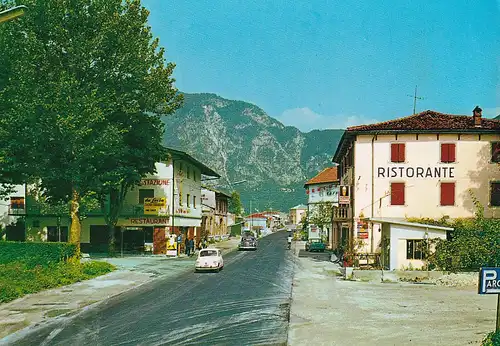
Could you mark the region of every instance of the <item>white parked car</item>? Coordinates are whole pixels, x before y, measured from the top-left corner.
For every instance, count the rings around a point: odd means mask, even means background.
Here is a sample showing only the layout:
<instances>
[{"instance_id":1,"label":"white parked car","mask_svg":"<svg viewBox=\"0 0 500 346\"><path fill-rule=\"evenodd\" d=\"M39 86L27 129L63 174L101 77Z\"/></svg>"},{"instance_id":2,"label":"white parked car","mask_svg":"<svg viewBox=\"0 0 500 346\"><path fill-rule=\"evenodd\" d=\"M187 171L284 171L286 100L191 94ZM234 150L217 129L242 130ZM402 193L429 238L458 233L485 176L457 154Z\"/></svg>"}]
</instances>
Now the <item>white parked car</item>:
<instances>
[{"instance_id":1,"label":"white parked car","mask_svg":"<svg viewBox=\"0 0 500 346\"><path fill-rule=\"evenodd\" d=\"M215 270L216 271L220 271L224 266L224 262L222 257L222 253L220 249L212 248L206 248L200 250L197 257L195 265L195 272L207 270L211 271Z\"/></svg>"}]
</instances>

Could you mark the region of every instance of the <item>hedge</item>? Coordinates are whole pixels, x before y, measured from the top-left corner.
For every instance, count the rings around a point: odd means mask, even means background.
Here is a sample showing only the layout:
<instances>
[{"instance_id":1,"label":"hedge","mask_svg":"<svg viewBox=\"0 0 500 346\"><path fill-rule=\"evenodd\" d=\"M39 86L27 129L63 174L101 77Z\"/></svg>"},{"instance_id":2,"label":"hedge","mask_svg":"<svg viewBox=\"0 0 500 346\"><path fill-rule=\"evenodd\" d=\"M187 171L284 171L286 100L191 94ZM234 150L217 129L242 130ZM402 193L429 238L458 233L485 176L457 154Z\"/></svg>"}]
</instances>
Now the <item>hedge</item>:
<instances>
[{"instance_id":1,"label":"hedge","mask_svg":"<svg viewBox=\"0 0 500 346\"><path fill-rule=\"evenodd\" d=\"M487 335L487 337L483 340L481 345L484 346L500 346L500 331L498 332L493 332Z\"/></svg>"},{"instance_id":2,"label":"hedge","mask_svg":"<svg viewBox=\"0 0 500 346\"><path fill-rule=\"evenodd\" d=\"M74 244L64 243L32 242L12 242L0 241L0 264L6 264L16 262L23 263L29 267L33 267L39 265L46 266L64 261L76 254L76 247Z\"/></svg>"}]
</instances>

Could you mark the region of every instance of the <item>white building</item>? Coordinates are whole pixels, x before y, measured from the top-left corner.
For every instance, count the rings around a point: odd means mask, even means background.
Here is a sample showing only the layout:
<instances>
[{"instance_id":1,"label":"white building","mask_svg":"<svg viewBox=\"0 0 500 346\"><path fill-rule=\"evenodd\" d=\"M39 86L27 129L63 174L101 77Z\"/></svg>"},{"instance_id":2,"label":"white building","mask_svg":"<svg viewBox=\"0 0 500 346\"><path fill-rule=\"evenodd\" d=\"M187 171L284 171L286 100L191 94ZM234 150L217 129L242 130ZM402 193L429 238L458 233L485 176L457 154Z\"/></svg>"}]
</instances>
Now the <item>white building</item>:
<instances>
[{"instance_id":1,"label":"white building","mask_svg":"<svg viewBox=\"0 0 500 346\"><path fill-rule=\"evenodd\" d=\"M480 109L476 108L471 116L443 114L430 110L411 116L381 123L351 127L346 130L339 144L333 160L338 163L341 187L340 206L334 210L334 226L342 230L342 238L352 244L356 241L362 242L359 252L380 253L382 249L382 230L385 220L402 222L410 217L439 219L443 217L456 218L473 216L475 210L471 192L485 208L485 216L500 218L500 121L482 118ZM404 234L398 233L400 238L411 237L422 238L412 233ZM406 256L406 252L401 248L397 256Z\"/></svg>"},{"instance_id":2,"label":"white building","mask_svg":"<svg viewBox=\"0 0 500 346\"><path fill-rule=\"evenodd\" d=\"M292 225L298 225L302 220L305 216L307 212L307 206L301 204L291 208L289 212L289 220Z\"/></svg>"},{"instance_id":3,"label":"white building","mask_svg":"<svg viewBox=\"0 0 500 346\"><path fill-rule=\"evenodd\" d=\"M209 187L203 187L201 191L202 195L202 236L205 236L211 239L219 240L226 237L229 234L228 202L231 197L229 194Z\"/></svg>"},{"instance_id":4,"label":"white building","mask_svg":"<svg viewBox=\"0 0 500 346\"><path fill-rule=\"evenodd\" d=\"M337 176L337 167L328 167L324 169L314 177L307 181L304 186L308 199L308 209L307 214L309 219L309 223L311 223L311 217L314 217L321 210L319 206L322 204L328 204L329 208L338 207L339 191L339 180ZM309 227L309 239L321 239L326 237L326 241L332 249L337 244L339 235L333 233L332 220L330 217L329 219L328 225L324 225L322 229L314 227Z\"/></svg>"},{"instance_id":5,"label":"white building","mask_svg":"<svg viewBox=\"0 0 500 346\"><path fill-rule=\"evenodd\" d=\"M166 245L170 235L182 235L183 242L185 238L199 238L202 216L201 183L202 176L220 177L217 173L184 152L168 148L169 158L163 162L155 163L156 173L141 180L141 184L127 193L122 211L115 232L115 236L118 246L123 247L125 251L134 251L141 252L145 250L158 254L166 254ZM27 186L28 195L25 210L17 215L24 215L26 219L25 232L27 240L50 241L67 241L69 228L71 220L67 212L58 213L42 210L32 195L31 187ZM109 231L101 210L92 210L82 215L81 228L81 247L83 252L102 252L107 251L109 236Z\"/></svg>"}]
</instances>

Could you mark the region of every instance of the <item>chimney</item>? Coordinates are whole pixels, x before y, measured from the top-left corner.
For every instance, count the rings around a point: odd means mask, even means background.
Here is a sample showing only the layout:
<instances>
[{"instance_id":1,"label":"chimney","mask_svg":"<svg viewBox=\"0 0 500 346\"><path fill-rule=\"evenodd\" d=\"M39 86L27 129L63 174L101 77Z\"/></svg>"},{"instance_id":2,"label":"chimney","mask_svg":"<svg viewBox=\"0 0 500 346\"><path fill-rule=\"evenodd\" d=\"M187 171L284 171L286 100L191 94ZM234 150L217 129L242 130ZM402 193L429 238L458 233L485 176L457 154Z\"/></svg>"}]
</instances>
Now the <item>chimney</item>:
<instances>
[{"instance_id":1,"label":"chimney","mask_svg":"<svg viewBox=\"0 0 500 346\"><path fill-rule=\"evenodd\" d=\"M473 115L474 125L476 127L481 127L482 113L482 109L478 106L476 106L473 111Z\"/></svg>"}]
</instances>

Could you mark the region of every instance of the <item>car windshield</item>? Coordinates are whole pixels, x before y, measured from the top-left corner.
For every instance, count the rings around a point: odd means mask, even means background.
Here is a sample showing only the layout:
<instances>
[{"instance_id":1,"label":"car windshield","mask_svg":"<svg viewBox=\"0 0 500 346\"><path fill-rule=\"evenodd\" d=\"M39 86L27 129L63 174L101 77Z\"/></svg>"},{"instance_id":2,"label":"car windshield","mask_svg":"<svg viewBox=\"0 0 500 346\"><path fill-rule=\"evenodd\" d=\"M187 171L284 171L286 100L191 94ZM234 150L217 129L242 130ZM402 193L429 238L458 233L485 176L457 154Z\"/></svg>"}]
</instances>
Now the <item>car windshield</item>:
<instances>
[{"instance_id":1,"label":"car windshield","mask_svg":"<svg viewBox=\"0 0 500 346\"><path fill-rule=\"evenodd\" d=\"M200 257L217 256L217 251L215 250L205 250L200 252Z\"/></svg>"}]
</instances>

